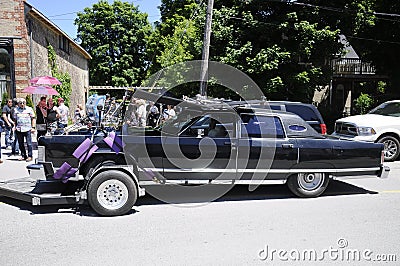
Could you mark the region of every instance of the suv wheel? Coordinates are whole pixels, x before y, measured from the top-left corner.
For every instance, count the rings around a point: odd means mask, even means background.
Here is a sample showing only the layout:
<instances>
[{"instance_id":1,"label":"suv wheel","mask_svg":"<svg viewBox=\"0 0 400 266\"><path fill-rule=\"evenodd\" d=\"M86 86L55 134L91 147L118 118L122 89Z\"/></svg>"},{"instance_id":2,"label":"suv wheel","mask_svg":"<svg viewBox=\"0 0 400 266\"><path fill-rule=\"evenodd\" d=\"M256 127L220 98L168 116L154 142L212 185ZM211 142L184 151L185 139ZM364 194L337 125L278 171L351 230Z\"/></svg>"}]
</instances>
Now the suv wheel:
<instances>
[{"instance_id":1,"label":"suv wheel","mask_svg":"<svg viewBox=\"0 0 400 266\"><path fill-rule=\"evenodd\" d=\"M390 162L388 161L393 161L397 159L399 155L400 151L400 144L398 140L394 137L390 136L386 136L381 138L378 140L378 143L383 143L384 145L384 160Z\"/></svg>"}]
</instances>

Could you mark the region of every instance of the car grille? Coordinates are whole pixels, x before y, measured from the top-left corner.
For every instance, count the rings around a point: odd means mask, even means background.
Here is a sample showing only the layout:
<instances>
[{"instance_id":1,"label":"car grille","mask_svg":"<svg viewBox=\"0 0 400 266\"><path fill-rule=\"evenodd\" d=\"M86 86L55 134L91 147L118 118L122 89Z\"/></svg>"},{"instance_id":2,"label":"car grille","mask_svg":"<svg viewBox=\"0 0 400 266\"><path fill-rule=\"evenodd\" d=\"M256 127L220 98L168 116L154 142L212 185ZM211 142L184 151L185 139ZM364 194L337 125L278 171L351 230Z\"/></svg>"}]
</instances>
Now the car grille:
<instances>
[{"instance_id":1,"label":"car grille","mask_svg":"<svg viewBox=\"0 0 400 266\"><path fill-rule=\"evenodd\" d=\"M356 125L349 123L340 122L336 122L335 126L335 130L336 134L339 134L356 136L358 135L357 130L357 129Z\"/></svg>"}]
</instances>

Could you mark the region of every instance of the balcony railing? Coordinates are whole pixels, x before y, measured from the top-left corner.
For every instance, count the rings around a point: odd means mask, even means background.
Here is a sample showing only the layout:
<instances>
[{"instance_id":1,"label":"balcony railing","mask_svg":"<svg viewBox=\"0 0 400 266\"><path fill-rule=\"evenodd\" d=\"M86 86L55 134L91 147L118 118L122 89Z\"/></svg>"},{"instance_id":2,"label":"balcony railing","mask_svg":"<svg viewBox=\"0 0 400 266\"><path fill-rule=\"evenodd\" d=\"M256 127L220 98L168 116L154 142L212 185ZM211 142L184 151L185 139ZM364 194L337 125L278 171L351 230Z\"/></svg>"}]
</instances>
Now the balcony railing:
<instances>
[{"instance_id":1,"label":"balcony railing","mask_svg":"<svg viewBox=\"0 0 400 266\"><path fill-rule=\"evenodd\" d=\"M338 59L333 59L331 63L332 63L333 73L337 75L374 75L375 73L375 69L370 63L364 62L360 59L344 58L340 58Z\"/></svg>"}]
</instances>

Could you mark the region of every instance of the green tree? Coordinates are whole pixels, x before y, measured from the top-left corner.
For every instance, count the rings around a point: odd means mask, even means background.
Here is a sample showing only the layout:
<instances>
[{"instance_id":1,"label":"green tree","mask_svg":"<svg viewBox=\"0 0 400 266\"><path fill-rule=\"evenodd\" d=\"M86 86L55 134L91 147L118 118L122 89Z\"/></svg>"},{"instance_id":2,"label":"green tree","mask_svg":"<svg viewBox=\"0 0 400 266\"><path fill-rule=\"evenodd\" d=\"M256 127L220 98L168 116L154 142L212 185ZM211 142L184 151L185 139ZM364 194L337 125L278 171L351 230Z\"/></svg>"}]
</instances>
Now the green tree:
<instances>
[{"instance_id":1,"label":"green tree","mask_svg":"<svg viewBox=\"0 0 400 266\"><path fill-rule=\"evenodd\" d=\"M89 64L90 72L90 84L95 85L124 86L137 86L145 77L148 64L148 59L146 51L146 39L152 31L152 27L148 20L147 14L141 13L135 5L117 0L110 4L106 0L101 0L90 8L85 8L83 12L79 12L75 23L78 27L77 38L83 48L91 54L92 58Z\"/></svg>"},{"instance_id":2,"label":"green tree","mask_svg":"<svg viewBox=\"0 0 400 266\"><path fill-rule=\"evenodd\" d=\"M374 12L375 10L374 24L370 27L365 29L359 34L351 40L354 45L360 52L362 57L369 61L371 61L376 68L378 74L386 75L390 78L385 91L389 94L396 94L400 84L400 66L397 59L400 58L400 20L399 16L400 12L400 1L378 0L374 0Z\"/></svg>"},{"instance_id":3,"label":"green tree","mask_svg":"<svg viewBox=\"0 0 400 266\"><path fill-rule=\"evenodd\" d=\"M374 101L368 94L362 93L361 94L354 102L355 102L355 106L357 110L360 114L364 114L367 113L370 108L374 102Z\"/></svg>"},{"instance_id":4,"label":"green tree","mask_svg":"<svg viewBox=\"0 0 400 266\"><path fill-rule=\"evenodd\" d=\"M148 39L148 49L152 59L151 66L149 74L153 74L162 68L181 62L197 59L202 50L201 27L204 23L202 14L204 5L197 4L195 0L174 1L166 0L162 0L162 5L160 6L161 22L157 24L155 29Z\"/></svg>"},{"instance_id":5,"label":"green tree","mask_svg":"<svg viewBox=\"0 0 400 266\"><path fill-rule=\"evenodd\" d=\"M9 97L8 93L6 92L4 92L2 96L1 104L1 108L3 108L5 104L6 104Z\"/></svg>"},{"instance_id":6,"label":"green tree","mask_svg":"<svg viewBox=\"0 0 400 266\"><path fill-rule=\"evenodd\" d=\"M329 84L331 73L328 59L341 52L342 47L338 42L339 31L317 21L309 23L303 15L303 9L287 1L273 1L257 0L239 1L215 0L212 36L210 51L210 59L215 61L224 62L243 71L252 77L270 99L285 98L291 100L311 101L314 90L319 86ZM160 8L162 16L161 23L157 26L158 36L164 36L163 42L153 43L158 54L151 62L156 66L152 71L164 66L163 54L168 54L168 47L175 47L179 52L180 57L167 60L173 63L189 59L201 59L201 47L205 17L205 4L199 4L192 0L163 0ZM190 42L180 39L174 38L177 31L183 29L176 26L185 19L190 21ZM219 94L226 95L226 90L211 86L209 95L215 96ZM192 19L191 14L200 7L198 14ZM197 90L192 93L197 94Z\"/></svg>"},{"instance_id":7,"label":"green tree","mask_svg":"<svg viewBox=\"0 0 400 266\"><path fill-rule=\"evenodd\" d=\"M26 101L26 106L28 106L34 109L35 111L34 105L32 100L31 95L26 95L25 99Z\"/></svg>"},{"instance_id":8,"label":"green tree","mask_svg":"<svg viewBox=\"0 0 400 266\"><path fill-rule=\"evenodd\" d=\"M399 15L400 13L400 2L387 0L353 0L349 1L345 0L304 0L303 2L313 6L298 6L303 12L308 21L317 21L334 29L340 29L341 33L345 35L360 57L363 61L371 62L376 68L377 74L388 78L385 88L385 93L391 97L397 94L398 87L400 86L400 66L397 61L400 56L400 23ZM380 90L379 83L376 89Z\"/></svg>"}]
</instances>

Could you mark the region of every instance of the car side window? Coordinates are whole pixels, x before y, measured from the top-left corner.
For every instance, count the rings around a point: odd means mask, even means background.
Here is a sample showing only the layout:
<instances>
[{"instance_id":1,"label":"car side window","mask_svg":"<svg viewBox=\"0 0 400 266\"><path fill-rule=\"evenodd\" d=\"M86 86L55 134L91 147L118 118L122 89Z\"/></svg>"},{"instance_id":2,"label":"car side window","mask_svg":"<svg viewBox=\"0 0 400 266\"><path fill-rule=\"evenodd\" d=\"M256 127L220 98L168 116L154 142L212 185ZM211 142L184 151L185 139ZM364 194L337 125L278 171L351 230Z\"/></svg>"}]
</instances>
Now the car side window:
<instances>
[{"instance_id":1,"label":"car side window","mask_svg":"<svg viewBox=\"0 0 400 266\"><path fill-rule=\"evenodd\" d=\"M235 126L234 121L235 117L230 113L221 113L215 114L205 115L199 119L191 126L181 134L181 136L202 137L219 138L234 137L234 130Z\"/></svg>"},{"instance_id":2,"label":"car side window","mask_svg":"<svg viewBox=\"0 0 400 266\"><path fill-rule=\"evenodd\" d=\"M242 121L241 130L241 137L244 138L284 138L284 132L283 127L279 118L278 117L264 116L257 115L251 114L243 114L241 117Z\"/></svg>"},{"instance_id":3,"label":"car side window","mask_svg":"<svg viewBox=\"0 0 400 266\"><path fill-rule=\"evenodd\" d=\"M319 121L319 119L315 112L309 107L307 106L296 105L292 105L288 104L290 105L286 105L286 111L297 114L306 121Z\"/></svg>"}]
</instances>

